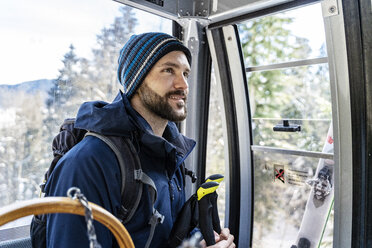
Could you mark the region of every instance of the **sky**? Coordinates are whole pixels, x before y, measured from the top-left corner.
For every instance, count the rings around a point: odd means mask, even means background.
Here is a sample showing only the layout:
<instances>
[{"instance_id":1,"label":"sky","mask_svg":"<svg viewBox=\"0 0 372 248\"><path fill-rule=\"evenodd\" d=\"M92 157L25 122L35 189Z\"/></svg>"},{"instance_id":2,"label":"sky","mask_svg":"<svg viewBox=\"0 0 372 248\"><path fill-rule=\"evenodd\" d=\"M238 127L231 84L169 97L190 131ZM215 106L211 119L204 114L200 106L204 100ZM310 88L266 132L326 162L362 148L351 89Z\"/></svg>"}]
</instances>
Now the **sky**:
<instances>
[{"instance_id":1,"label":"sky","mask_svg":"<svg viewBox=\"0 0 372 248\"><path fill-rule=\"evenodd\" d=\"M90 58L92 49L96 43L96 35L100 33L103 27L108 27L119 14L118 8L123 5L111 0L16 0L12 1L0 0L0 84L17 84L22 82L43 79L55 79L58 75L58 69L62 68L63 55L68 51L70 44L74 45L76 54L81 57ZM321 23L321 15L314 19L314 11L320 8L315 6L302 13L297 14L297 25L293 26L294 31L299 35L305 37L311 37L311 43L313 47L319 46L319 35L322 31L318 28ZM171 32L171 22L154 16L142 11L135 10L139 24L137 32L158 31ZM312 19L313 25L307 25L303 28L308 18ZM318 16L320 11L315 11Z\"/></svg>"},{"instance_id":2,"label":"sky","mask_svg":"<svg viewBox=\"0 0 372 248\"><path fill-rule=\"evenodd\" d=\"M58 74L58 69L62 68L63 55L68 52L70 44L74 45L76 54L81 57L90 58L92 49L96 43L96 36L102 29L113 23L115 16L119 15L118 9L122 4L109 0L18 0L12 1L0 0L0 84L16 84L27 81L56 78ZM138 27L138 32L150 31L163 29L167 32L171 31L170 22L162 21L142 11L136 11L137 17L141 23Z\"/></svg>"}]
</instances>

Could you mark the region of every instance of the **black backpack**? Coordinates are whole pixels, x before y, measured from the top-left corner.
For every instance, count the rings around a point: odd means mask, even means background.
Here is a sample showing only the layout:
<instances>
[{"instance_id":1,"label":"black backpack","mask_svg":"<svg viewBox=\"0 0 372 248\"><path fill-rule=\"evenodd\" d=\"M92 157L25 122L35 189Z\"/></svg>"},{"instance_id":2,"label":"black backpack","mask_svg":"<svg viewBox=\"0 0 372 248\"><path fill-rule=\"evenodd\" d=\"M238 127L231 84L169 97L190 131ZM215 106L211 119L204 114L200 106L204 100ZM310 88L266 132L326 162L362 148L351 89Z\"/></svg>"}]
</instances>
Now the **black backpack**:
<instances>
[{"instance_id":1,"label":"black backpack","mask_svg":"<svg viewBox=\"0 0 372 248\"><path fill-rule=\"evenodd\" d=\"M74 127L75 122L75 118L69 118L64 121L60 128L60 131L53 140L53 152L54 158L48 170L45 174L43 183L40 185L42 193L45 193L45 185L58 162L61 157L86 136L94 136L100 139L108 145L114 152L119 163L122 177L121 193L122 201L122 206L117 217L124 224L130 221L138 206L142 193L143 184L148 184L152 200L153 210L153 214L149 222L151 225L150 233L145 247L149 247L157 224L163 222L164 218L154 207L157 195L156 187L152 179L142 171L140 161L137 152L130 139L117 136L107 136ZM30 229L31 242L33 247L46 247L46 215L33 216Z\"/></svg>"}]
</instances>

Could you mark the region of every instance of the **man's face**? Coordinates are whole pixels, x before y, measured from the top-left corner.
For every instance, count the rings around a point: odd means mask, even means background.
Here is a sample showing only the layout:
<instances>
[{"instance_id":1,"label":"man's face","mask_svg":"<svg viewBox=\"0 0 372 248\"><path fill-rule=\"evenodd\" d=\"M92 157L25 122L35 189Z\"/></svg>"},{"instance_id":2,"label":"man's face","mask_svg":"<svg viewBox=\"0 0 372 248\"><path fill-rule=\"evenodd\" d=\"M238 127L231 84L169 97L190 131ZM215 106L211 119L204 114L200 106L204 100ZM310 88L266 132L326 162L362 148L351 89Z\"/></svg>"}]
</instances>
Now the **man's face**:
<instances>
[{"instance_id":1,"label":"man's face","mask_svg":"<svg viewBox=\"0 0 372 248\"><path fill-rule=\"evenodd\" d=\"M190 66L184 53L180 51L172 51L161 58L153 67L138 90L139 97L146 108L162 118L171 121L181 121L185 119L187 114L186 105L186 101L188 93L188 86L187 79L190 72Z\"/></svg>"}]
</instances>

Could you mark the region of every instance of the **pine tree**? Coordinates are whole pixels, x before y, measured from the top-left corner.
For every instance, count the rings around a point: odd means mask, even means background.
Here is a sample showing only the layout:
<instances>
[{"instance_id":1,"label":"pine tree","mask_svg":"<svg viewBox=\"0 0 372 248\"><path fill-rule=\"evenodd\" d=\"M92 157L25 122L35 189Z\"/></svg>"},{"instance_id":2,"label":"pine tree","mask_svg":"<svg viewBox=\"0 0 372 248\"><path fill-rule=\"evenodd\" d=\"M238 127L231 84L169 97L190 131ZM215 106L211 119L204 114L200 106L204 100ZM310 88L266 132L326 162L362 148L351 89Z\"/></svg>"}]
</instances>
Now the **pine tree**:
<instances>
[{"instance_id":1,"label":"pine tree","mask_svg":"<svg viewBox=\"0 0 372 248\"><path fill-rule=\"evenodd\" d=\"M102 97L102 100L111 101L118 91L120 85L117 80L117 61L120 50L134 32L137 24L137 19L136 19L132 8L125 6L120 8L121 16L115 18L114 23L108 28L102 29L101 34L97 36L97 40L98 48L93 50L94 58L92 62L94 70L93 74L94 86L93 90L100 96Z\"/></svg>"},{"instance_id":2,"label":"pine tree","mask_svg":"<svg viewBox=\"0 0 372 248\"><path fill-rule=\"evenodd\" d=\"M44 104L42 101L43 97L39 94L33 95L23 92L17 91L17 102L10 107L15 113L15 121L16 125L8 126L0 129L1 136L0 139L0 189L5 189L0 191L0 206L12 203L18 200L28 199L33 197L37 197L38 186L41 176L40 169L45 167L45 161L43 157L44 149L50 148L44 145L42 137L43 133L42 129ZM11 93L12 97L15 95Z\"/></svg>"},{"instance_id":3,"label":"pine tree","mask_svg":"<svg viewBox=\"0 0 372 248\"><path fill-rule=\"evenodd\" d=\"M51 154L50 145L54 136L58 133L59 127L65 118L75 117L79 107L83 102L94 100L112 101L120 86L116 79L117 57L121 48L133 33L137 23L133 10L129 7L121 7L119 16L115 18L113 23L108 27L103 28L97 38L97 47L92 49L93 55L92 59L83 58L76 55L74 46L71 44L68 51L62 59L63 67L59 70L59 74L48 94L48 98L46 101L47 110L44 116L44 123L42 127L43 133L43 146L48 150L41 152L46 161L51 161ZM43 178L39 174L39 179Z\"/></svg>"},{"instance_id":4,"label":"pine tree","mask_svg":"<svg viewBox=\"0 0 372 248\"><path fill-rule=\"evenodd\" d=\"M53 114L54 118L58 118L62 112L68 112L72 111L71 107L75 107L71 101L78 93L80 89L76 89L76 86L79 73L78 65L79 59L75 53L75 47L71 44L68 52L64 55L64 59L62 60L63 68L59 70L59 74L58 78L54 81L54 85L49 92L49 98L47 101L47 105L51 110Z\"/></svg>"},{"instance_id":5,"label":"pine tree","mask_svg":"<svg viewBox=\"0 0 372 248\"><path fill-rule=\"evenodd\" d=\"M242 48L246 66L255 66L272 64L291 61L304 58L311 50L305 39L298 37L294 37L289 30L284 27L291 23L293 19L274 16L268 16L251 21L239 26L240 34L241 32ZM281 106L285 106L285 96L280 95L283 91L282 82L282 72L277 70L271 70L258 73L247 73L247 80L249 85L252 116L257 118L274 117L280 118L282 110Z\"/></svg>"},{"instance_id":6,"label":"pine tree","mask_svg":"<svg viewBox=\"0 0 372 248\"><path fill-rule=\"evenodd\" d=\"M107 28L103 28L97 38L97 48L92 49L94 59L90 60L76 56L74 45L71 44L68 51L62 60L63 66L59 71L58 78L54 81L54 85L49 92L49 96L46 103L48 110L45 121L48 132L54 134L58 131L58 127L66 117L75 117L80 105L85 101L97 100L112 101L120 86L117 80L117 60L120 49L134 31L137 21L132 8L124 6L120 8L121 15L115 18L113 23Z\"/></svg>"}]
</instances>

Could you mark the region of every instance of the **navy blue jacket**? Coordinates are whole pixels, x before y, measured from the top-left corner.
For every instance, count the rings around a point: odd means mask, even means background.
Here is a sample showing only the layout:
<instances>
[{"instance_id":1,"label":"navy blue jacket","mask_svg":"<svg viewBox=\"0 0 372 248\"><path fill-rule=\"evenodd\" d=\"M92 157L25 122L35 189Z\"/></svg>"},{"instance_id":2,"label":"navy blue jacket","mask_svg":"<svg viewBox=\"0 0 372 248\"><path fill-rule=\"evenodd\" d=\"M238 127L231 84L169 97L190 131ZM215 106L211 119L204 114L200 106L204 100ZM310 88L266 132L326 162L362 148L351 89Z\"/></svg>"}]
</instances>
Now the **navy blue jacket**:
<instances>
[{"instance_id":1,"label":"navy blue jacket","mask_svg":"<svg viewBox=\"0 0 372 248\"><path fill-rule=\"evenodd\" d=\"M119 93L115 100L109 104L102 102L91 102L85 103L80 107L77 117L75 126L84 129L107 135L117 135L131 138L138 152L142 167L145 173L153 179L158 191L158 197L154 207L165 217L164 222L157 227L150 247L165 247L170 231L178 213L185 201L184 185L184 178L180 167L195 145L195 141L187 138L179 133L175 123L169 122L162 137L155 136L149 125L131 106L126 96ZM120 169L114 152L101 140L92 136L87 136L60 159L46 186L46 195L51 196L65 196L68 189L73 186L78 187L88 200L101 206L116 216L121 205L121 197L120 193L121 181ZM88 240L86 232L86 224L83 217L66 214L52 214L47 217L47 247L88 247ZM148 222L152 213L152 209L149 191L145 184L138 209L129 223L125 225L131 236L136 247L144 247L149 235L150 227ZM95 228L98 240L102 247L117 247L114 236L101 223L95 222ZM133 136L135 130L137 134Z\"/></svg>"}]
</instances>

